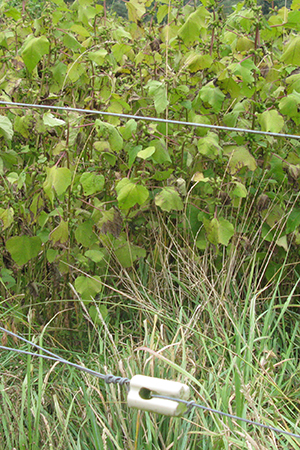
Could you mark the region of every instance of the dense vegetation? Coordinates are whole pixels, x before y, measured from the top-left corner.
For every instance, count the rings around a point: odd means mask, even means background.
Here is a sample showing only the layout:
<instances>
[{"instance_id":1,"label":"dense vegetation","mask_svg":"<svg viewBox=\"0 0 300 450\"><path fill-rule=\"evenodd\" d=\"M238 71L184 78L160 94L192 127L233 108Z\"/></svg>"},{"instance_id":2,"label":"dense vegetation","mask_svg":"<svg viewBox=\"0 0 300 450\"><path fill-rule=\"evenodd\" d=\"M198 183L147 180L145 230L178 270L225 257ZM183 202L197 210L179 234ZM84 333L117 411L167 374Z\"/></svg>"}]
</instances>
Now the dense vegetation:
<instances>
[{"instance_id":1,"label":"dense vegetation","mask_svg":"<svg viewBox=\"0 0 300 450\"><path fill-rule=\"evenodd\" d=\"M300 168L300 137L289 138L212 128L216 125L298 135L300 90L300 2L294 0L290 8L275 9L264 15L261 7L251 0L237 4L226 18L220 2L205 0L200 5L131 0L126 3L128 20L112 15L106 6L89 0L78 0L71 4L56 0L40 9L29 2L1 4L0 45L0 101L83 108L115 114L110 116L73 111L1 106L0 114L0 295L0 320L6 327L23 332L48 329L47 346L59 339L69 351L85 352L84 363L128 376L139 371L157 376L194 382L197 401L296 430L299 405L297 398L299 333L298 322L300 219L299 190ZM130 412L116 400L114 388L105 395L99 393L97 382L59 369L62 383L54 375L49 386L50 369L29 360L15 369L19 382L13 380L11 356L0 356L6 374L0 392L3 401L1 438L11 448L52 448L133 448L202 448L255 448L253 442L261 442L261 448L299 448L295 439L278 439L266 431L250 430L198 411L192 421L170 427L170 421ZM205 124L211 128L122 118L117 113ZM5 392L15 391L21 402L13 406ZM16 434L11 420L27 424ZM75 383L79 400L73 400L69 385ZM135 349L142 345L143 349L136 357ZM91 394L97 391L101 402Z\"/></svg>"}]
</instances>

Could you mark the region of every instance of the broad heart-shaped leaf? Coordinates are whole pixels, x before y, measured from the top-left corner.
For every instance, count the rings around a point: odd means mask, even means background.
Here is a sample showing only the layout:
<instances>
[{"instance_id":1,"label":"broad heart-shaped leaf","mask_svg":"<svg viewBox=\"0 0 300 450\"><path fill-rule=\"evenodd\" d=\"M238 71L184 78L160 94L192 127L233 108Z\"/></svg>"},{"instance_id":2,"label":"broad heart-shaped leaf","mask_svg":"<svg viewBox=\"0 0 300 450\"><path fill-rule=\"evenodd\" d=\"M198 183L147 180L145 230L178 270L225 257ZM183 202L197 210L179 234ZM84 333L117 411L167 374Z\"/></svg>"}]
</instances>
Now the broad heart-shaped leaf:
<instances>
[{"instance_id":1,"label":"broad heart-shaped leaf","mask_svg":"<svg viewBox=\"0 0 300 450\"><path fill-rule=\"evenodd\" d=\"M103 175L101 175L91 172L85 172L81 175L80 180L80 182L83 188L84 194L85 196L89 196L92 195L97 192L101 192L103 189L105 180Z\"/></svg>"},{"instance_id":2,"label":"broad heart-shaped leaf","mask_svg":"<svg viewBox=\"0 0 300 450\"><path fill-rule=\"evenodd\" d=\"M98 263L104 258L104 253L102 251L94 249L90 250L88 250L85 252L85 256L91 259L93 262Z\"/></svg>"},{"instance_id":3,"label":"broad heart-shaped leaf","mask_svg":"<svg viewBox=\"0 0 300 450\"><path fill-rule=\"evenodd\" d=\"M46 194L49 198L52 203L54 199L54 189L58 196L62 195L70 185L72 177L71 172L68 168L57 168L55 165L51 168L46 168L47 174L47 178L43 184L43 188Z\"/></svg>"},{"instance_id":4,"label":"broad heart-shaped leaf","mask_svg":"<svg viewBox=\"0 0 300 450\"><path fill-rule=\"evenodd\" d=\"M183 65L184 67L188 67L189 71L193 73L203 69L211 67L213 60L211 56L209 54L203 55L200 53L195 52L191 52L185 60Z\"/></svg>"},{"instance_id":5,"label":"broad heart-shaped leaf","mask_svg":"<svg viewBox=\"0 0 300 450\"><path fill-rule=\"evenodd\" d=\"M15 236L11 238L6 241L6 247L10 254L12 258L17 264L21 266L25 264L30 260L38 255L40 251L42 243L40 238L36 236L35 237L31 237L25 235L21 236Z\"/></svg>"},{"instance_id":6,"label":"broad heart-shaped leaf","mask_svg":"<svg viewBox=\"0 0 300 450\"><path fill-rule=\"evenodd\" d=\"M102 288L101 280L99 276L94 276L93 278L89 278L89 277L81 275L82 276L77 277L75 281L75 288L79 293L80 294L82 299L87 302L92 301L96 294L100 292Z\"/></svg>"},{"instance_id":7,"label":"broad heart-shaped leaf","mask_svg":"<svg viewBox=\"0 0 300 450\"><path fill-rule=\"evenodd\" d=\"M132 207L136 204L142 205L149 197L149 191L143 186L137 185L127 178L123 178L116 186L117 196L119 207L122 209L128 209Z\"/></svg>"},{"instance_id":8,"label":"broad heart-shaped leaf","mask_svg":"<svg viewBox=\"0 0 300 450\"><path fill-rule=\"evenodd\" d=\"M96 64L101 66L104 63L107 52L104 48L101 49L93 52L89 52L88 54L88 58Z\"/></svg>"},{"instance_id":9,"label":"broad heart-shaped leaf","mask_svg":"<svg viewBox=\"0 0 300 450\"><path fill-rule=\"evenodd\" d=\"M13 131L13 127L11 122L9 118L5 116L1 115L0 116L0 135L4 136L6 139L11 140L13 136L14 132Z\"/></svg>"},{"instance_id":10,"label":"broad heart-shaped leaf","mask_svg":"<svg viewBox=\"0 0 300 450\"><path fill-rule=\"evenodd\" d=\"M179 30L178 35L183 41L187 45L196 41L199 41L200 37L200 32L201 28L206 28L207 26L206 22L206 18L210 16L210 14L203 6L199 6L197 10L189 15L185 22Z\"/></svg>"},{"instance_id":11,"label":"broad heart-shaped leaf","mask_svg":"<svg viewBox=\"0 0 300 450\"><path fill-rule=\"evenodd\" d=\"M145 5L146 1L140 0L131 0L126 2L126 6L128 11L128 17L129 21L132 21L136 23L145 13L146 11Z\"/></svg>"},{"instance_id":12,"label":"broad heart-shaped leaf","mask_svg":"<svg viewBox=\"0 0 300 450\"><path fill-rule=\"evenodd\" d=\"M115 255L119 262L124 268L128 268L132 266L135 261L139 258L145 258L146 256L146 250L142 248L132 244L127 241L124 242L124 243L115 250Z\"/></svg>"},{"instance_id":13,"label":"broad heart-shaped leaf","mask_svg":"<svg viewBox=\"0 0 300 450\"><path fill-rule=\"evenodd\" d=\"M300 94L294 90L293 92L285 97L282 98L279 103L279 108L281 113L288 116L289 117L294 117L299 115L298 108L299 103L300 105Z\"/></svg>"},{"instance_id":14,"label":"broad heart-shaped leaf","mask_svg":"<svg viewBox=\"0 0 300 450\"><path fill-rule=\"evenodd\" d=\"M58 119L51 113L49 112L43 115L43 124L51 128L64 125L67 123L64 120Z\"/></svg>"},{"instance_id":15,"label":"broad heart-shaped leaf","mask_svg":"<svg viewBox=\"0 0 300 450\"><path fill-rule=\"evenodd\" d=\"M212 159L214 159L219 155L221 154L221 148L219 145L219 139L217 134L212 132L208 132L207 135L199 139L198 144L198 151L202 154Z\"/></svg>"},{"instance_id":16,"label":"broad heart-shaped leaf","mask_svg":"<svg viewBox=\"0 0 300 450\"><path fill-rule=\"evenodd\" d=\"M261 126L263 132L264 131L278 133L281 131L284 125L284 121L283 117L279 114L277 110L268 110L258 115L258 120Z\"/></svg>"},{"instance_id":17,"label":"broad heart-shaped leaf","mask_svg":"<svg viewBox=\"0 0 300 450\"><path fill-rule=\"evenodd\" d=\"M154 105L157 112L159 114L164 111L169 103L167 97L167 92L165 84L162 82L154 80L150 80L147 84L146 86L149 90L149 94L154 100Z\"/></svg>"},{"instance_id":18,"label":"broad heart-shaped leaf","mask_svg":"<svg viewBox=\"0 0 300 450\"><path fill-rule=\"evenodd\" d=\"M88 248L92 247L98 240L98 239L93 229L94 228L94 224L93 220L89 219L78 225L78 226L75 231L75 238L78 244L80 244Z\"/></svg>"},{"instance_id":19,"label":"broad heart-shaped leaf","mask_svg":"<svg viewBox=\"0 0 300 450\"><path fill-rule=\"evenodd\" d=\"M49 53L50 44L46 36L41 36L39 37L32 37L27 41L22 49L21 55L24 62L29 72L32 72L41 59L44 55Z\"/></svg>"},{"instance_id":20,"label":"broad heart-shaped leaf","mask_svg":"<svg viewBox=\"0 0 300 450\"><path fill-rule=\"evenodd\" d=\"M164 211L170 212L172 210L180 211L182 210L184 206L181 198L179 194L174 187L170 186L171 187L164 187L155 197L155 204L161 208Z\"/></svg>"},{"instance_id":21,"label":"broad heart-shaped leaf","mask_svg":"<svg viewBox=\"0 0 300 450\"><path fill-rule=\"evenodd\" d=\"M285 47L284 53L282 54L281 59L285 64L290 64L296 66L300 66L300 36L296 36L298 37L292 37L288 44Z\"/></svg>"},{"instance_id":22,"label":"broad heart-shaped leaf","mask_svg":"<svg viewBox=\"0 0 300 450\"><path fill-rule=\"evenodd\" d=\"M256 170L257 166L256 162L254 158L250 153L246 147L240 146L229 146L227 149L223 147L223 152L229 156L229 169L231 174L235 174L237 172L245 166L246 166L252 171Z\"/></svg>"},{"instance_id":23,"label":"broad heart-shaped leaf","mask_svg":"<svg viewBox=\"0 0 300 450\"><path fill-rule=\"evenodd\" d=\"M208 240L215 245L221 244L227 246L230 240L234 234L234 227L228 220L221 218L218 220L217 218L213 218L211 221L207 220L204 220L204 225L207 235Z\"/></svg>"},{"instance_id":24,"label":"broad heart-shaped leaf","mask_svg":"<svg viewBox=\"0 0 300 450\"><path fill-rule=\"evenodd\" d=\"M69 237L68 222L66 222L63 220L61 220L60 224L55 228L54 228L50 234L50 236L51 240L55 243L58 242L63 243L67 242Z\"/></svg>"},{"instance_id":25,"label":"broad heart-shaped leaf","mask_svg":"<svg viewBox=\"0 0 300 450\"><path fill-rule=\"evenodd\" d=\"M200 90L200 97L203 101L205 103L209 104L212 108L214 112L219 113L222 107L223 101L225 97L225 95L218 87L214 86L213 82L211 82L203 86Z\"/></svg>"},{"instance_id":26,"label":"broad heart-shaped leaf","mask_svg":"<svg viewBox=\"0 0 300 450\"><path fill-rule=\"evenodd\" d=\"M107 139L110 145L112 151L116 152L120 152L123 147L123 139L117 129L112 125L108 123L100 121L98 118L95 122L96 127L100 136L105 139Z\"/></svg>"},{"instance_id":27,"label":"broad heart-shaped leaf","mask_svg":"<svg viewBox=\"0 0 300 450\"><path fill-rule=\"evenodd\" d=\"M126 123L124 127L120 127L120 131L124 140L128 140L132 138L137 128L137 122L133 119L129 119Z\"/></svg>"}]
</instances>

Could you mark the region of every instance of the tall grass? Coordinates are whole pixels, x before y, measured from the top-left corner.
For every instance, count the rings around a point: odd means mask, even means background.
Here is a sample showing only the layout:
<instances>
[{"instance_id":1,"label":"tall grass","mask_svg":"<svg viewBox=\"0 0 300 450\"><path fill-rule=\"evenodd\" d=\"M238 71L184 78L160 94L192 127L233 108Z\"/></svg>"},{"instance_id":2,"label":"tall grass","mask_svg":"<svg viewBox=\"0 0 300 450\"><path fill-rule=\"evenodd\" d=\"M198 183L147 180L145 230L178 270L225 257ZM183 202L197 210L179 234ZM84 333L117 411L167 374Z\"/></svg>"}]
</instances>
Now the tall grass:
<instances>
[{"instance_id":1,"label":"tall grass","mask_svg":"<svg viewBox=\"0 0 300 450\"><path fill-rule=\"evenodd\" d=\"M216 263L215 250L209 250L200 257L188 244L183 235L179 236L160 221L156 238L157 244L151 259L157 263L151 265L142 260L136 270L120 268L103 282L103 290L108 296L94 302L98 313L97 321L89 315L86 305L74 294L77 307L82 309L85 318L86 338L83 350L64 352L64 356L101 372L130 377L137 373L184 382L191 386L193 397L198 403L293 432L300 432L299 413L299 385L300 377L298 349L300 344L297 269L288 265L288 251L286 261L274 277L268 280L264 277L268 262L272 259L275 246L270 244L262 262L257 256L261 245L260 235L253 236L251 252L237 244L224 251L221 269ZM277 434L197 409L182 418L171 418L126 408L126 388L105 385L98 379L57 363L30 357L0 352L0 449L110 449L165 449L300 449L300 441L294 438ZM38 333L33 321L23 317L32 339L40 334L40 343L49 349L54 346L47 325ZM2 322L8 326L13 316L13 311L2 313ZM286 294L285 284L292 271L295 282ZM98 306L106 303L109 313L105 321ZM21 345L11 341L10 345Z\"/></svg>"}]
</instances>

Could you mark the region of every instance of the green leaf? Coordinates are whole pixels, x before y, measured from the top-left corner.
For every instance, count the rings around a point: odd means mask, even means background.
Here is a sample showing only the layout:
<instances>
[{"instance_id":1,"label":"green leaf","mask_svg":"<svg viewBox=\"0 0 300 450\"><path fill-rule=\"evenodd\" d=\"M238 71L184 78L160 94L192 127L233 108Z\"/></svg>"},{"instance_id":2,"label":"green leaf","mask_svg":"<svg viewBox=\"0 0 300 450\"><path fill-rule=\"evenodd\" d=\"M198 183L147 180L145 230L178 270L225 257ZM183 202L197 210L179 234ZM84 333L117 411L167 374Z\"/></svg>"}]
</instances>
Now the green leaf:
<instances>
[{"instance_id":1,"label":"green leaf","mask_svg":"<svg viewBox=\"0 0 300 450\"><path fill-rule=\"evenodd\" d=\"M76 39L73 35L68 33L64 33L62 40L64 45L69 49L77 51L75 50L77 50L82 48L82 46Z\"/></svg>"},{"instance_id":2,"label":"green leaf","mask_svg":"<svg viewBox=\"0 0 300 450\"><path fill-rule=\"evenodd\" d=\"M152 157L152 161L153 161L158 164L171 163L171 159L167 149L163 140L156 139L156 140L151 141L152 146L154 146L156 150Z\"/></svg>"},{"instance_id":3,"label":"green leaf","mask_svg":"<svg viewBox=\"0 0 300 450\"><path fill-rule=\"evenodd\" d=\"M115 255L119 262L124 268L128 268L132 266L135 261L139 258L145 258L146 256L146 250L142 248L135 245L130 244L129 242L125 242L124 245L121 246L115 250Z\"/></svg>"},{"instance_id":4,"label":"green leaf","mask_svg":"<svg viewBox=\"0 0 300 450\"><path fill-rule=\"evenodd\" d=\"M295 66L300 66L300 36L296 37L292 37L288 44L286 44L284 52L281 57L281 62L282 60L285 64L289 64Z\"/></svg>"},{"instance_id":5,"label":"green leaf","mask_svg":"<svg viewBox=\"0 0 300 450\"><path fill-rule=\"evenodd\" d=\"M229 156L229 164L230 174L234 174L244 167L248 167L252 171L256 170L257 166L256 162L254 158L250 153L246 147L240 146L237 147L233 146L229 146L227 149L223 148L224 153Z\"/></svg>"},{"instance_id":6,"label":"green leaf","mask_svg":"<svg viewBox=\"0 0 300 450\"><path fill-rule=\"evenodd\" d=\"M93 220L89 219L79 224L81 225L78 225L75 231L75 238L78 244L80 244L84 246L85 247L89 248L95 244L98 240L98 239L93 229L94 228L94 224Z\"/></svg>"},{"instance_id":7,"label":"green leaf","mask_svg":"<svg viewBox=\"0 0 300 450\"><path fill-rule=\"evenodd\" d=\"M36 236L34 237L29 237L25 235L21 236L15 236L11 238L6 241L6 247L12 258L19 266L23 265L33 258L37 257L41 249L42 242L40 238Z\"/></svg>"},{"instance_id":8,"label":"green leaf","mask_svg":"<svg viewBox=\"0 0 300 450\"><path fill-rule=\"evenodd\" d=\"M89 308L89 316L91 317L93 325L94 324L101 325L103 324L103 320L105 320L108 315L108 310L106 306L104 305L91 305ZM99 317L99 316L99 311L102 317L103 318Z\"/></svg>"},{"instance_id":9,"label":"green leaf","mask_svg":"<svg viewBox=\"0 0 300 450\"><path fill-rule=\"evenodd\" d=\"M266 222L271 228L278 224L282 224L282 219L284 216L284 212L280 206L276 205L275 205L270 209L271 208L262 211L261 214L263 218L264 218Z\"/></svg>"},{"instance_id":10,"label":"green leaf","mask_svg":"<svg viewBox=\"0 0 300 450\"><path fill-rule=\"evenodd\" d=\"M68 241L69 237L68 222L66 222L63 220L61 220L60 224L55 228L54 228L50 234L50 236L51 240L55 243L59 242L62 244Z\"/></svg>"},{"instance_id":11,"label":"green leaf","mask_svg":"<svg viewBox=\"0 0 300 450\"><path fill-rule=\"evenodd\" d=\"M54 197L54 190L58 196L62 195L67 189L70 186L72 177L71 172L68 168L59 168L55 166L51 168L46 168L47 176L46 180L43 184L43 188L46 194L53 203Z\"/></svg>"},{"instance_id":12,"label":"green leaf","mask_svg":"<svg viewBox=\"0 0 300 450\"><path fill-rule=\"evenodd\" d=\"M38 37L31 37L25 44L21 51L21 55L24 62L29 72L32 72L44 55L49 53L50 44L46 36L42 36Z\"/></svg>"},{"instance_id":13,"label":"green leaf","mask_svg":"<svg viewBox=\"0 0 300 450\"><path fill-rule=\"evenodd\" d=\"M94 262L97 263L101 262L104 257L104 253L99 250L91 249L93 250L88 250L85 252L85 256L89 258Z\"/></svg>"},{"instance_id":14,"label":"green leaf","mask_svg":"<svg viewBox=\"0 0 300 450\"><path fill-rule=\"evenodd\" d=\"M294 90L293 92L280 100L279 105L280 112L290 117L294 117L298 116L299 112L298 111L298 107L300 103L300 94Z\"/></svg>"},{"instance_id":15,"label":"green leaf","mask_svg":"<svg viewBox=\"0 0 300 450\"><path fill-rule=\"evenodd\" d=\"M75 83L75 82L79 80L81 76L85 73L85 67L83 64L79 63L71 63L70 65L69 63L67 74L71 81Z\"/></svg>"},{"instance_id":16,"label":"green leaf","mask_svg":"<svg viewBox=\"0 0 300 450\"><path fill-rule=\"evenodd\" d=\"M236 181L234 182L235 186L233 190L231 191L230 196L233 197L242 198L246 198L248 193L246 188L245 185L240 182Z\"/></svg>"},{"instance_id":17,"label":"green leaf","mask_svg":"<svg viewBox=\"0 0 300 450\"><path fill-rule=\"evenodd\" d=\"M223 102L225 98L225 95L218 87L214 86L213 82L211 82L203 86L200 90L200 97L203 101L211 106L214 112L219 113L221 110Z\"/></svg>"},{"instance_id":18,"label":"green leaf","mask_svg":"<svg viewBox=\"0 0 300 450\"><path fill-rule=\"evenodd\" d=\"M112 151L119 153L122 150L123 146L123 139L118 131L115 126L112 125L108 123L100 121L98 118L95 122L95 125L97 129L99 134L103 139L107 139L110 145Z\"/></svg>"},{"instance_id":19,"label":"green leaf","mask_svg":"<svg viewBox=\"0 0 300 450\"><path fill-rule=\"evenodd\" d=\"M212 159L215 159L216 157L221 155L222 148L220 147L219 143L219 139L217 134L212 132L208 132L207 135L199 139L197 144L198 150L201 154L206 156Z\"/></svg>"},{"instance_id":20,"label":"green leaf","mask_svg":"<svg viewBox=\"0 0 300 450\"><path fill-rule=\"evenodd\" d=\"M212 66L213 61L212 57L208 54L204 55L196 52L192 52L185 58L183 66L188 68L190 72L194 73L200 70L203 70Z\"/></svg>"},{"instance_id":21,"label":"green leaf","mask_svg":"<svg viewBox=\"0 0 300 450\"><path fill-rule=\"evenodd\" d=\"M140 0L131 0L126 2L126 6L128 11L128 17L129 21L132 21L136 23L145 13L146 11L145 5L146 1Z\"/></svg>"},{"instance_id":22,"label":"green leaf","mask_svg":"<svg viewBox=\"0 0 300 450\"><path fill-rule=\"evenodd\" d=\"M289 214L286 225L286 233L288 234L294 232L300 225L300 209L294 207L290 214Z\"/></svg>"},{"instance_id":23,"label":"green leaf","mask_svg":"<svg viewBox=\"0 0 300 450\"><path fill-rule=\"evenodd\" d=\"M65 125L66 123L64 120L58 119L51 113L49 112L43 115L43 121L44 125L52 128L55 127Z\"/></svg>"},{"instance_id":24,"label":"green leaf","mask_svg":"<svg viewBox=\"0 0 300 450\"><path fill-rule=\"evenodd\" d=\"M132 138L134 133L136 132L137 126L137 122L133 119L129 119L124 127L120 127L120 131L124 140L128 140Z\"/></svg>"},{"instance_id":25,"label":"green leaf","mask_svg":"<svg viewBox=\"0 0 300 450\"><path fill-rule=\"evenodd\" d=\"M204 225L207 235L208 240L215 245L221 244L227 246L230 240L234 234L234 227L228 220L221 218L219 221L217 218L213 218L211 221L207 220L204 220Z\"/></svg>"},{"instance_id":26,"label":"green leaf","mask_svg":"<svg viewBox=\"0 0 300 450\"><path fill-rule=\"evenodd\" d=\"M20 11L15 8L10 8L9 10L5 11L5 16L13 18L16 21L22 18L22 15Z\"/></svg>"},{"instance_id":27,"label":"green leaf","mask_svg":"<svg viewBox=\"0 0 300 450\"><path fill-rule=\"evenodd\" d=\"M158 6L157 13L157 22L160 24L164 18L168 13L169 7L166 3L165 5Z\"/></svg>"},{"instance_id":28,"label":"green leaf","mask_svg":"<svg viewBox=\"0 0 300 450\"><path fill-rule=\"evenodd\" d=\"M10 207L6 209L4 209L0 207L0 227L2 221L2 231L9 227L13 222L14 220L14 212L13 208Z\"/></svg>"},{"instance_id":29,"label":"green leaf","mask_svg":"<svg viewBox=\"0 0 300 450\"><path fill-rule=\"evenodd\" d=\"M89 196L94 194L98 192L99 193L103 190L105 179L103 175L99 175L92 172L85 172L81 175L80 180L80 182L82 185L84 193L85 196Z\"/></svg>"},{"instance_id":30,"label":"green leaf","mask_svg":"<svg viewBox=\"0 0 300 450\"><path fill-rule=\"evenodd\" d=\"M149 191L143 186L137 185L127 178L123 178L116 186L117 196L119 207L122 209L128 209L132 207L136 204L142 205L148 199L149 195Z\"/></svg>"},{"instance_id":31,"label":"green leaf","mask_svg":"<svg viewBox=\"0 0 300 450\"><path fill-rule=\"evenodd\" d=\"M101 280L99 276L95 276L92 278L86 277L88 276L81 276L77 277L75 281L75 288L79 293L84 301L90 302L95 297L97 293L101 292L102 288Z\"/></svg>"},{"instance_id":32,"label":"green leaf","mask_svg":"<svg viewBox=\"0 0 300 450\"><path fill-rule=\"evenodd\" d=\"M138 157L145 160L151 158L151 156L155 153L156 149L154 146L150 146L145 149L138 152L137 157Z\"/></svg>"},{"instance_id":33,"label":"green leaf","mask_svg":"<svg viewBox=\"0 0 300 450\"><path fill-rule=\"evenodd\" d=\"M133 167L131 166L133 165L138 153L142 150L142 146L141 145L133 146L129 145L125 147L129 157L128 164L129 168Z\"/></svg>"},{"instance_id":34,"label":"green leaf","mask_svg":"<svg viewBox=\"0 0 300 450\"><path fill-rule=\"evenodd\" d=\"M171 187L164 187L155 197L155 204L161 208L164 211L170 212L171 210L182 211L184 206L182 200L179 194L174 187L170 186Z\"/></svg>"},{"instance_id":35,"label":"green leaf","mask_svg":"<svg viewBox=\"0 0 300 450\"><path fill-rule=\"evenodd\" d=\"M50 264L54 262L59 253L58 250L56 250L49 248L46 253L47 260Z\"/></svg>"},{"instance_id":36,"label":"green leaf","mask_svg":"<svg viewBox=\"0 0 300 450\"><path fill-rule=\"evenodd\" d=\"M9 289L16 285L16 281L12 275L13 275L13 271L5 268L2 268L0 274L0 281Z\"/></svg>"},{"instance_id":37,"label":"green leaf","mask_svg":"<svg viewBox=\"0 0 300 450\"><path fill-rule=\"evenodd\" d=\"M70 27L70 31L71 31L77 34L81 37L84 38L84 37L88 37L90 36L90 32L85 28L82 25L74 24Z\"/></svg>"},{"instance_id":38,"label":"green leaf","mask_svg":"<svg viewBox=\"0 0 300 450\"><path fill-rule=\"evenodd\" d=\"M169 103L167 97L167 92L166 88L165 83L158 81L154 80L150 80L147 84L146 87L147 87L149 91L149 95L154 98L154 105L157 113L159 114L165 110Z\"/></svg>"},{"instance_id":39,"label":"green leaf","mask_svg":"<svg viewBox=\"0 0 300 450\"><path fill-rule=\"evenodd\" d=\"M284 125L284 121L283 117L279 114L277 110L268 110L263 113L258 115L258 120L261 126L262 131L264 131L278 133L281 131Z\"/></svg>"},{"instance_id":40,"label":"green leaf","mask_svg":"<svg viewBox=\"0 0 300 450\"><path fill-rule=\"evenodd\" d=\"M12 124L9 118L5 116L1 115L0 116L0 135L4 136L7 140L11 140L13 136L14 133Z\"/></svg>"},{"instance_id":41,"label":"green leaf","mask_svg":"<svg viewBox=\"0 0 300 450\"><path fill-rule=\"evenodd\" d=\"M97 51L91 52L88 53L88 58L92 61L96 63L97 65L101 66L104 62L108 53L104 48Z\"/></svg>"},{"instance_id":42,"label":"green leaf","mask_svg":"<svg viewBox=\"0 0 300 450\"><path fill-rule=\"evenodd\" d=\"M203 6L199 6L197 10L189 15L185 22L179 30L178 35L183 41L187 45L200 40L200 32L201 28L206 28L207 26L206 22L206 18L210 16L210 14Z\"/></svg>"}]
</instances>

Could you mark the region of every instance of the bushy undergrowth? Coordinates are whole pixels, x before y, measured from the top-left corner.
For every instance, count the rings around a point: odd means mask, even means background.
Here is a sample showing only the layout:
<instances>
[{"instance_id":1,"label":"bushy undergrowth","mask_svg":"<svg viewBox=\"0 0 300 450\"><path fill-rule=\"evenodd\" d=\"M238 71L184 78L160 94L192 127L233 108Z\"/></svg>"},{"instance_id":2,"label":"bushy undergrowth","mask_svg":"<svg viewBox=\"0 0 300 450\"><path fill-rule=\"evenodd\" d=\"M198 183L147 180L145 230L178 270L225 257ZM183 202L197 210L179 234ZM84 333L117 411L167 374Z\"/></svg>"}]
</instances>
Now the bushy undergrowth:
<instances>
[{"instance_id":1,"label":"bushy undergrowth","mask_svg":"<svg viewBox=\"0 0 300 450\"><path fill-rule=\"evenodd\" d=\"M251 256L245 264L248 274L237 289L234 255L229 260L224 254L224 270L220 273L214 265L214 260L209 253L200 259L188 245L183 252L178 245L178 235L170 237L170 246L165 245L165 232L170 233L162 224L157 237L162 265L158 271L152 266L142 264L135 272L124 269L114 276L115 284L111 284L110 297L101 299L119 311L119 323L104 321L96 301L97 320L89 315L86 305L78 300L76 307L85 317L84 350L73 354L62 349L58 342L47 337L51 324L47 324L43 332L43 346L48 349L55 345L55 351L68 358L104 373L112 373L130 377L138 373L185 382L191 386L193 398L200 404L288 430L297 432L299 416L298 388L299 374L298 361L299 333L298 310L295 301L296 284L288 296L281 295L280 285L284 282L284 270L262 291L257 284L260 276L255 256ZM106 386L98 379L57 364L30 358L25 358L1 352L1 448L40 449L44 448L97 449L179 449L222 448L285 449L300 448L297 440L198 410L180 419L168 418L128 409L126 405L126 389ZM225 267L233 267L230 278ZM31 324L32 334L36 334L35 326Z\"/></svg>"},{"instance_id":2,"label":"bushy undergrowth","mask_svg":"<svg viewBox=\"0 0 300 450\"><path fill-rule=\"evenodd\" d=\"M0 259L0 321L9 328L34 335L44 330L44 345L57 347L93 368L127 376L140 372L168 379L180 379L192 385L197 402L296 431L298 424L298 322L300 219L299 192L300 162L299 140L223 129L207 129L171 123L160 123L73 111L1 106L0 122ZM3 4L0 38L0 101L76 107L112 113L135 115L296 135L299 123L300 79L299 3L294 0L290 10L273 11L267 19L253 1L238 4L226 20L218 2L206 1L199 6L158 3L150 11L148 2L127 1L128 22L109 15L103 6L88 0L75 1L71 6L59 0L46 4L37 19L23 10ZM239 424L198 410L187 418L176 420L126 410L124 393L101 386L100 381L59 366L1 353L1 416L0 441L9 448L153 449L299 448L297 441ZM153 19L142 22L146 11Z\"/></svg>"}]
</instances>

